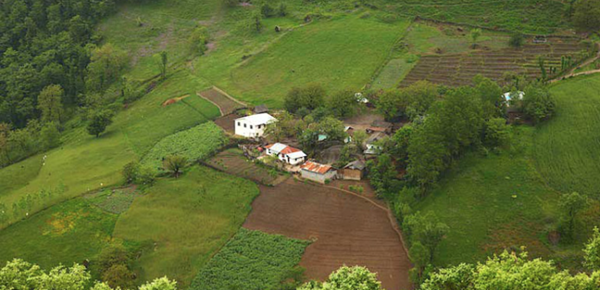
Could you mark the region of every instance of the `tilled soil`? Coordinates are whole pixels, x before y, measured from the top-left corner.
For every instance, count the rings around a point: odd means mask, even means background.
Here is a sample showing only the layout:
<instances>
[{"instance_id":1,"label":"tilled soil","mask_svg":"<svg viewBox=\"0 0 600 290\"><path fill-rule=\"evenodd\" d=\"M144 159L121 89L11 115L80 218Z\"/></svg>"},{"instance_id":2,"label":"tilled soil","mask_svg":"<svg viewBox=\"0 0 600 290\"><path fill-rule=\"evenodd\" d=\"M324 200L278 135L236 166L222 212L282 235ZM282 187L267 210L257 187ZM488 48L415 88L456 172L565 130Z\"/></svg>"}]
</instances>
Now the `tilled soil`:
<instances>
[{"instance_id":1,"label":"tilled soil","mask_svg":"<svg viewBox=\"0 0 600 290\"><path fill-rule=\"evenodd\" d=\"M261 187L261 194L252 204L253 210L244 224L245 228L301 239L310 239L315 241L307 249L301 260L300 265L306 268L307 279L325 280L331 272L344 265L352 266L357 265L365 266L377 274L384 288L388 290L411 289L408 273L411 266L399 236L392 226L386 211L366 200L333 188L309 184L289 178L287 181L275 187Z\"/></svg>"}]
</instances>

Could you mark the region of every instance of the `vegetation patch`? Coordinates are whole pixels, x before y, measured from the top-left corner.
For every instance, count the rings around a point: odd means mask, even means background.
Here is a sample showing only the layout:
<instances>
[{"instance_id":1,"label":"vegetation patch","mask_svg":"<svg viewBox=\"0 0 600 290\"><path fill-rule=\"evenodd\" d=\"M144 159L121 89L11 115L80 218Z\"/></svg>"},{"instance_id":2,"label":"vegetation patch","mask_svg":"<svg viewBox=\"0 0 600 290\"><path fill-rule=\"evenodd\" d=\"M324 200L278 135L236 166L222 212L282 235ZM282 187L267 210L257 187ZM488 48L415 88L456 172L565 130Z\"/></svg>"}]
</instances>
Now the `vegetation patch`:
<instances>
[{"instance_id":1,"label":"vegetation patch","mask_svg":"<svg viewBox=\"0 0 600 290\"><path fill-rule=\"evenodd\" d=\"M267 185L275 185L283 181L288 177L274 168L270 168L265 165L259 165L245 157L240 149L234 148L236 149L229 149L220 153L208 161L208 164L213 167L222 171L238 176L242 177Z\"/></svg>"},{"instance_id":2,"label":"vegetation patch","mask_svg":"<svg viewBox=\"0 0 600 290\"><path fill-rule=\"evenodd\" d=\"M166 157L172 155L179 155L184 157L191 161L198 161L206 158L213 154L227 142L227 138L222 130L212 122L199 125L195 127L169 136L163 139L154 146L142 160L143 165L160 171L163 167L163 162Z\"/></svg>"},{"instance_id":3,"label":"vegetation patch","mask_svg":"<svg viewBox=\"0 0 600 290\"><path fill-rule=\"evenodd\" d=\"M135 199L129 210L121 214L114 231L114 237L129 243L152 245L133 263L132 269L138 273L138 282L165 276L177 280L184 289L189 284L198 271L238 230L251 210L250 203L259 193L258 187L252 182L203 167L193 167L177 179L173 178L158 180L154 186L148 189L146 194Z\"/></svg>"},{"instance_id":4,"label":"vegetation patch","mask_svg":"<svg viewBox=\"0 0 600 290\"><path fill-rule=\"evenodd\" d=\"M125 212L130 206L134 199L136 195L135 188L120 188L118 189L107 189L85 196L88 200L90 202L99 208L111 213L118 214Z\"/></svg>"},{"instance_id":5,"label":"vegetation patch","mask_svg":"<svg viewBox=\"0 0 600 290\"><path fill-rule=\"evenodd\" d=\"M257 231L253 231L241 228L239 232L221 249L199 273L189 289L196 290L217 290L240 289L279 289L278 287L285 279L292 278L291 274L299 271L294 269L299 262L309 241L290 239L280 235L272 235Z\"/></svg>"}]
</instances>

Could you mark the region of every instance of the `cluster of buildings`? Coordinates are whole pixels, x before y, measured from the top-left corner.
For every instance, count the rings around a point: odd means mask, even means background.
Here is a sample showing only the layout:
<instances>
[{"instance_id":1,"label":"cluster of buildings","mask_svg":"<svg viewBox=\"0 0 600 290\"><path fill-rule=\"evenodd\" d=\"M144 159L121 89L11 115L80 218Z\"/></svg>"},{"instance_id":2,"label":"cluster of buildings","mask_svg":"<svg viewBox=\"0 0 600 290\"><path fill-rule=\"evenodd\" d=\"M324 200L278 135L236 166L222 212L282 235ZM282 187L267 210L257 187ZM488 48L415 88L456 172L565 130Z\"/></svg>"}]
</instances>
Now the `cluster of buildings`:
<instances>
[{"instance_id":1,"label":"cluster of buildings","mask_svg":"<svg viewBox=\"0 0 600 290\"><path fill-rule=\"evenodd\" d=\"M364 162L360 161L355 161L350 163L343 168L338 170L327 164L323 164L307 160L307 154L300 149L281 143L274 143L262 147L265 156L276 156L291 172L299 172L300 177L321 183L325 183L330 180L336 179L361 180L365 166ZM258 139L264 135L267 125L278 121L276 118L263 111L263 112L240 118L234 120L235 135L241 136L247 138ZM347 126L346 131L352 129Z\"/></svg>"}]
</instances>

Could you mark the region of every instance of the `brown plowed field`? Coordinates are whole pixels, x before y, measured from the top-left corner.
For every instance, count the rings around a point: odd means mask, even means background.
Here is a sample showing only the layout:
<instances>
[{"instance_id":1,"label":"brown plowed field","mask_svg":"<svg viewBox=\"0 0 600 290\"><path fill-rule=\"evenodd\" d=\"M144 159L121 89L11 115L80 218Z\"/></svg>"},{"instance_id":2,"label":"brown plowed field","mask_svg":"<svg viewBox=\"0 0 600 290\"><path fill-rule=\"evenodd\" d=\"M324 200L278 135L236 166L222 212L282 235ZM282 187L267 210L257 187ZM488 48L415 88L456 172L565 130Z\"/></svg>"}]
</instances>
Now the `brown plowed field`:
<instances>
[{"instance_id":1,"label":"brown plowed field","mask_svg":"<svg viewBox=\"0 0 600 290\"><path fill-rule=\"evenodd\" d=\"M276 185L286 180L290 175L271 175L270 170L265 167L262 167L254 163L243 155L242 151L237 148L233 148L221 152L212 158L205 162L206 165L227 173L252 180L258 183L266 185Z\"/></svg>"},{"instance_id":2,"label":"brown plowed field","mask_svg":"<svg viewBox=\"0 0 600 290\"><path fill-rule=\"evenodd\" d=\"M275 187L261 187L261 194L252 204L253 209L243 227L254 230L260 230L268 233L281 234L294 238L316 240L306 250L299 264L307 269L305 273L308 279L324 280L333 271L344 265L362 265L377 273L385 289L390 290L411 289L408 273L411 266L398 234L392 227L386 211L363 199L337 189L305 183L290 179Z\"/></svg>"},{"instance_id":3,"label":"brown plowed field","mask_svg":"<svg viewBox=\"0 0 600 290\"><path fill-rule=\"evenodd\" d=\"M211 102L217 106L220 110L222 116L227 115L233 112L237 109L245 107L242 103L238 102L227 96L223 93L217 89L211 87L211 89L204 91L198 93L199 96Z\"/></svg>"},{"instance_id":4,"label":"brown plowed field","mask_svg":"<svg viewBox=\"0 0 600 290\"><path fill-rule=\"evenodd\" d=\"M526 75L531 78L537 78L541 76L538 61L538 56L545 56L547 71L552 66L560 70L562 56L572 56L574 62L578 61L579 53L583 48L576 42L559 42L563 40L550 40L549 44L529 44L518 50L510 48L494 51L475 51L463 54L431 55L422 56L418 63L403 80L400 84L402 88L421 80L426 80L436 83L451 86L470 85L474 77L479 74L499 82L503 84L503 76L506 71Z\"/></svg>"}]
</instances>

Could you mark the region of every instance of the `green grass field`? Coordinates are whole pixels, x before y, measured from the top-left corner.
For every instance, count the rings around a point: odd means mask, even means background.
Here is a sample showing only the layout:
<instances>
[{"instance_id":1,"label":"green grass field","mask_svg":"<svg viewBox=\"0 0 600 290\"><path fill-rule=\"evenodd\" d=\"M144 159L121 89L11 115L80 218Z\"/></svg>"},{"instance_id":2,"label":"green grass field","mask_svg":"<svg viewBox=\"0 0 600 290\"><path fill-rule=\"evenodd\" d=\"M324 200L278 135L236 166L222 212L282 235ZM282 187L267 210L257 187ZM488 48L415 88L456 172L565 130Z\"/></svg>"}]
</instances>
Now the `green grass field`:
<instances>
[{"instance_id":1,"label":"green grass field","mask_svg":"<svg viewBox=\"0 0 600 290\"><path fill-rule=\"evenodd\" d=\"M218 290L241 289L259 289L263 290L274 289L280 289L279 284L289 278L292 270L300 261L305 248L310 242L286 238L280 235L273 235L241 228L239 232L214 256L198 274L191 285L190 290Z\"/></svg>"},{"instance_id":2,"label":"green grass field","mask_svg":"<svg viewBox=\"0 0 600 290\"><path fill-rule=\"evenodd\" d=\"M60 263L71 266L74 262L80 264L86 259L92 260L111 240L111 235L118 215L103 211L82 198L77 198L52 207L31 217L27 220L0 231L0 259L1 263L14 258L21 258L27 261L38 264L42 267L48 269L54 267Z\"/></svg>"},{"instance_id":3,"label":"green grass field","mask_svg":"<svg viewBox=\"0 0 600 290\"><path fill-rule=\"evenodd\" d=\"M532 128L518 128L521 133L516 141L518 148L497 155L491 154L486 157L470 154L460 161L454 170L445 175L437 188L418 206L417 210L432 211L451 228L449 233L440 246L435 263L439 265L457 264L461 262L483 261L488 255L512 247L516 249L525 244L533 256L548 255L551 251L541 240L539 235L543 235L547 221L552 223L556 211L555 207L558 197L558 193L545 185L537 173L529 158L533 131Z\"/></svg>"},{"instance_id":4,"label":"green grass field","mask_svg":"<svg viewBox=\"0 0 600 290\"><path fill-rule=\"evenodd\" d=\"M555 97L557 110L556 115L552 120L540 126L535 136L534 148L536 164L538 169L548 184L560 191L567 192L575 191L587 194L596 198L600 197L600 179L597 175L600 171L600 140L600 95L600 76L589 76L563 81L553 87L552 92Z\"/></svg>"},{"instance_id":5,"label":"green grass field","mask_svg":"<svg viewBox=\"0 0 600 290\"><path fill-rule=\"evenodd\" d=\"M153 248L143 253L135 263L135 267L139 274L138 281L145 281L164 276L177 280L180 287L185 288L203 265L226 243L228 239L236 233L250 211L250 203L260 192L254 183L203 167L194 167L178 179L173 178L160 180L143 196L136 198L130 209L121 215L115 227L114 237L130 242L154 244Z\"/></svg>"}]
</instances>

